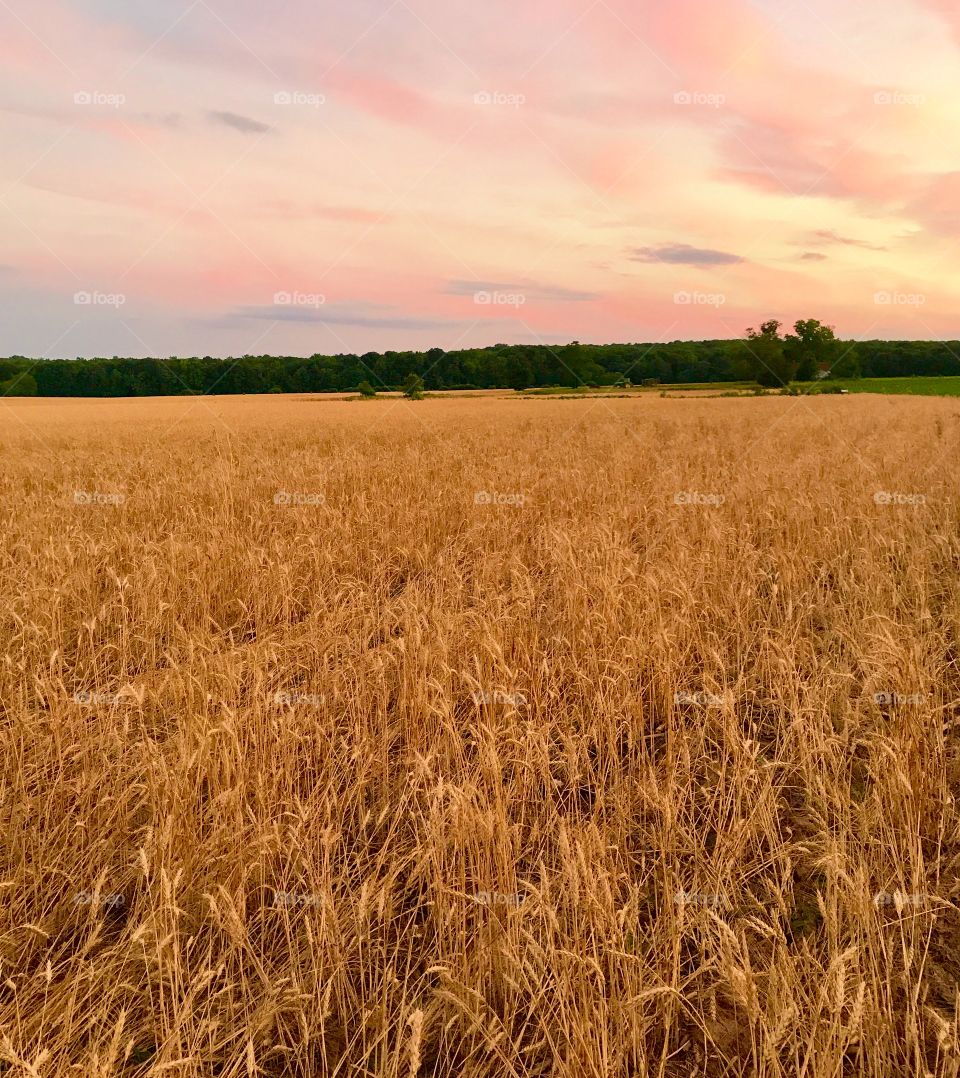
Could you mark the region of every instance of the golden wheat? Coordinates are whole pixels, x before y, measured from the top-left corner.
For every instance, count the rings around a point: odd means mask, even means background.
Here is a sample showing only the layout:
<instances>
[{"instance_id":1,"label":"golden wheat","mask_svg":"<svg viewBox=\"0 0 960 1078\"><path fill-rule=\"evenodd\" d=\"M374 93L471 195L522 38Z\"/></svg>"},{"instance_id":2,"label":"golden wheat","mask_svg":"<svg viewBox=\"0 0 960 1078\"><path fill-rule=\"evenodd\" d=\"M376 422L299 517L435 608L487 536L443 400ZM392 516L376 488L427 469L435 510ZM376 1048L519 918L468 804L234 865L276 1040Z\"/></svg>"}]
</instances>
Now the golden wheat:
<instances>
[{"instance_id":1,"label":"golden wheat","mask_svg":"<svg viewBox=\"0 0 960 1078\"><path fill-rule=\"evenodd\" d=\"M511 400L493 396L417 402L267 398L17 402L3 407L2 450L0 974L0 1071L11 1076L412 1076L958 1075L958 723L960 690L960 404L946 400L871 397L733 400Z\"/></svg>"}]
</instances>

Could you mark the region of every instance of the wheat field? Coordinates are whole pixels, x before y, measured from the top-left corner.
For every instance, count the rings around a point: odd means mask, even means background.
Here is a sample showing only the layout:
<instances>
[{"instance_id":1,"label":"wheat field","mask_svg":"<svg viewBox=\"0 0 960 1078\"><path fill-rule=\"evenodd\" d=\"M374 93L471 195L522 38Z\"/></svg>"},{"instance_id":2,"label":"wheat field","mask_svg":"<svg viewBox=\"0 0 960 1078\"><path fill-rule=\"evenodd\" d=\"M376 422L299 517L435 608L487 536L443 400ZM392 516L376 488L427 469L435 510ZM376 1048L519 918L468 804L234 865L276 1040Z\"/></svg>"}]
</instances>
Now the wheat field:
<instances>
[{"instance_id":1,"label":"wheat field","mask_svg":"<svg viewBox=\"0 0 960 1078\"><path fill-rule=\"evenodd\" d=\"M910 398L514 400L488 398L350 401L298 397L5 402L2 412L0 983L0 1072L7 1076L465 1076L881 1076L958 1074L960 687L960 403Z\"/></svg>"}]
</instances>

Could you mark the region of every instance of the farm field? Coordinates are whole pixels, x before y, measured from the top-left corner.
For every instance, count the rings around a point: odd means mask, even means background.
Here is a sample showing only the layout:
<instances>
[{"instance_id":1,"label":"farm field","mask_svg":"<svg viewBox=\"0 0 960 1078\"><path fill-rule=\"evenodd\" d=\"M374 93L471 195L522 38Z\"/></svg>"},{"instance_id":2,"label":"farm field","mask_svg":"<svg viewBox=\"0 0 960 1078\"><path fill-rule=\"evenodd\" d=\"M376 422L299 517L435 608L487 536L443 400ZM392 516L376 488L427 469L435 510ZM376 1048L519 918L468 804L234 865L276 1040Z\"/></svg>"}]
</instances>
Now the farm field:
<instances>
[{"instance_id":1,"label":"farm field","mask_svg":"<svg viewBox=\"0 0 960 1078\"><path fill-rule=\"evenodd\" d=\"M832 387L846 389L850 393L871 393L885 395L960 396L960 377L944 376L912 376L891 378L866 378L814 383L795 383L801 393L810 394L811 390L826 390ZM661 386L657 388L673 395L688 392L703 396L707 392L718 394L734 392L748 394L757 388L750 383L699 383L701 384Z\"/></svg>"},{"instance_id":2,"label":"farm field","mask_svg":"<svg viewBox=\"0 0 960 1078\"><path fill-rule=\"evenodd\" d=\"M960 396L960 377L942 376L915 376L899 378L874 378L853 380L843 385L853 393L904 394L935 396Z\"/></svg>"},{"instance_id":3,"label":"farm field","mask_svg":"<svg viewBox=\"0 0 960 1078\"><path fill-rule=\"evenodd\" d=\"M944 376L912 376L891 378L867 378L794 384L801 393L809 395L814 392L838 388L846 389L850 393L871 393L885 395L960 396L960 377ZM657 391L667 391L671 396L690 393L698 396L737 393L750 396L757 388L753 383L708 383L665 385L657 387ZM645 387L642 392L651 392L651 388Z\"/></svg>"},{"instance_id":4,"label":"farm field","mask_svg":"<svg viewBox=\"0 0 960 1078\"><path fill-rule=\"evenodd\" d=\"M810 395L812 391L822 391L833 387L846 389L851 393L872 393L884 395L960 396L960 377L944 376L912 376L893 378L867 378L846 380L837 382L795 383L800 392ZM585 387L560 389L556 388L526 390L524 396L579 394L591 396L634 394L655 394L666 393L673 396L753 395L759 387L754 382L714 382L710 383L693 383L661 384L654 386L632 386L626 389L614 387L599 389ZM773 394L777 390L766 390Z\"/></svg>"},{"instance_id":5,"label":"farm field","mask_svg":"<svg viewBox=\"0 0 960 1078\"><path fill-rule=\"evenodd\" d=\"M960 666L960 403L944 398L835 397L671 400L650 394L604 400L455 399L344 401L303 396L5 401L1 413L3 570L0 574L0 1074L15 1076L415 1076L952 1075L960 1070L956 985L960 976Z\"/></svg>"}]
</instances>

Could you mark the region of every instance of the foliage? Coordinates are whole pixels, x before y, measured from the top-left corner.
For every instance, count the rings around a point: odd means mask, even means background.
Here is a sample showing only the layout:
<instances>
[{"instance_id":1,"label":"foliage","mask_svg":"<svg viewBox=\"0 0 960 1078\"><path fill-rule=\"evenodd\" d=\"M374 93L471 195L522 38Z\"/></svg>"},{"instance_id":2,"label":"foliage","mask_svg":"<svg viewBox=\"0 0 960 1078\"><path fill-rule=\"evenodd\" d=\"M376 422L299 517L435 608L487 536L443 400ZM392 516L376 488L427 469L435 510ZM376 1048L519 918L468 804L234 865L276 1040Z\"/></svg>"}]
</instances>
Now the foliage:
<instances>
[{"instance_id":1,"label":"foliage","mask_svg":"<svg viewBox=\"0 0 960 1078\"><path fill-rule=\"evenodd\" d=\"M784 342L780 334L781 323L776 320L768 320L760 325L759 329L748 328L745 349L752 363L752 375L761 386L772 388L786 386L794 378L795 366L784 347Z\"/></svg>"},{"instance_id":2,"label":"foliage","mask_svg":"<svg viewBox=\"0 0 960 1078\"><path fill-rule=\"evenodd\" d=\"M19 356L0 360L0 384L29 371L41 396L102 397L266 393L273 389L288 393L357 392L364 381L379 391L400 389L409 373L419 374L426 390L551 387L579 388L585 385L726 383L763 378L769 385L779 387L798 374L795 344L786 343L791 355L780 359L784 346L760 328L759 339L595 345L576 342L566 346L496 344L486 348L327 355L280 356L133 358L120 357L67 360L34 360ZM960 342L862 341L835 361L835 377L960 376ZM842 342L842 351L850 348L850 342Z\"/></svg>"},{"instance_id":3,"label":"foliage","mask_svg":"<svg viewBox=\"0 0 960 1078\"><path fill-rule=\"evenodd\" d=\"M842 347L841 342L836 338L833 328L825 325L814 319L800 320L795 323L795 333L786 336L784 343L784 351L792 364L794 372L793 377L800 381L810 381L816 378L821 370L830 371L839 357Z\"/></svg>"},{"instance_id":4,"label":"foliage","mask_svg":"<svg viewBox=\"0 0 960 1078\"><path fill-rule=\"evenodd\" d=\"M0 396L13 396L20 397L37 395L37 382L29 371L23 371L0 383Z\"/></svg>"},{"instance_id":5,"label":"foliage","mask_svg":"<svg viewBox=\"0 0 960 1078\"><path fill-rule=\"evenodd\" d=\"M845 345L831 366L831 377L841 379L858 379L862 377L862 368L858 346L851 342L837 342Z\"/></svg>"},{"instance_id":6,"label":"foliage","mask_svg":"<svg viewBox=\"0 0 960 1078\"><path fill-rule=\"evenodd\" d=\"M405 380L403 387L403 394L407 399L414 400L419 400L423 399L424 393L424 382L422 377L415 373L410 373Z\"/></svg>"}]
</instances>

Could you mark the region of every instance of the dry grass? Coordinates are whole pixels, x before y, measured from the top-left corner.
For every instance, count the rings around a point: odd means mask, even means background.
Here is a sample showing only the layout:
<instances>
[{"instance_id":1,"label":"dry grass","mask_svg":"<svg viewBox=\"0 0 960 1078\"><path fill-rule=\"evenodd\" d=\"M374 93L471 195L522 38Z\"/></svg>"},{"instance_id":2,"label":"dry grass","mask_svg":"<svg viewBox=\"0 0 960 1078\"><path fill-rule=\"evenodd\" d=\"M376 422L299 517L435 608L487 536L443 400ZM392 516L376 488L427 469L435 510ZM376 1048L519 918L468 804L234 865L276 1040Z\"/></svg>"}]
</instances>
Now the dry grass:
<instances>
[{"instance_id":1,"label":"dry grass","mask_svg":"<svg viewBox=\"0 0 960 1078\"><path fill-rule=\"evenodd\" d=\"M7 1076L279 1076L957 1075L960 954L957 718L960 632L959 404L946 400L848 398L675 401L651 397L628 401L428 400L419 404L259 399L16 403L2 413L1 727L0 1069ZM524 505L475 505L478 491L524 495ZM323 504L276 506L276 491L325 496ZM876 504L876 491L924 495L927 504ZM127 496L124 504L75 504L75 492ZM725 503L676 505L677 492L724 495Z\"/></svg>"}]
</instances>

